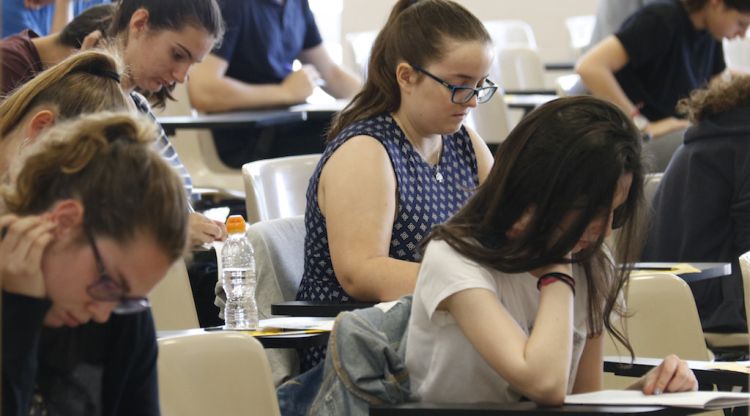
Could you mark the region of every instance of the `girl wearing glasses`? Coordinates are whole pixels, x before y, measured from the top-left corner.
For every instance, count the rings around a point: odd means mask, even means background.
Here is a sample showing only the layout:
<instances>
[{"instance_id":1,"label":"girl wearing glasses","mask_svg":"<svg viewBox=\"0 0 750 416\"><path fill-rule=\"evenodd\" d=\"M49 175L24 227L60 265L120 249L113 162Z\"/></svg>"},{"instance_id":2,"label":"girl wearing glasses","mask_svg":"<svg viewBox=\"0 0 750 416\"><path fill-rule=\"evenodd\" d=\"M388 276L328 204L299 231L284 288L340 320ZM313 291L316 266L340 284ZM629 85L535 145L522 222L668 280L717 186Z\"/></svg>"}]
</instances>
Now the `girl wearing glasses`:
<instances>
[{"instance_id":1,"label":"girl wearing glasses","mask_svg":"<svg viewBox=\"0 0 750 416\"><path fill-rule=\"evenodd\" d=\"M491 154L482 139L464 125L467 113L478 104L491 98L496 88L487 78L492 58L490 37L479 20L460 5L448 0L400 0L395 5L386 24L374 42L368 69L368 77L362 90L332 123L326 148L310 182L307 195L304 275L296 299L324 302L389 301L413 291L418 268L417 247L435 225L444 221L460 207L485 178L492 164ZM322 350L314 350L303 356L303 369L323 358Z\"/></svg>"},{"instance_id":2,"label":"girl wearing glasses","mask_svg":"<svg viewBox=\"0 0 750 416\"><path fill-rule=\"evenodd\" d=\"M625 338L611 326L611 312L620 312L618 298L629 271L615 265L632 263L639 254L636 237L643 200L643 172L639 133L625 115L613 105L591 97L576 97L549 102L522 120L498 150L492 172L465 206L444 224L435 227L428 240L417 279L407 337L406 358L413 392L427 402L515 402L524 397L545 405L561 405L565 394L601 390L603 330L608 330L629 347ZM671 355L658 367L634 385L648 394L697 389L696 379L685 363ZM605 237L621 226L614 260L602 243Z\"/></svg>"},{"instance_id":3,"label":"girl wearing glasses","mask_svg":"<svg viewBox=\"0 0 750 416\"><path fill-rule=\"evenodd\" d=\"M3 238L0 247L3 319L3 415L55 414L128 414L155 415L159 413L156 383L156 341L153 323L145 296L165 274L168 268L185 251L188 225L187 199L181 180L151 147L158 135L154 124L127 114L100 113L55 126L42 134L1 194L8 212L0 218Z\"/></svg>"}]
</instances>

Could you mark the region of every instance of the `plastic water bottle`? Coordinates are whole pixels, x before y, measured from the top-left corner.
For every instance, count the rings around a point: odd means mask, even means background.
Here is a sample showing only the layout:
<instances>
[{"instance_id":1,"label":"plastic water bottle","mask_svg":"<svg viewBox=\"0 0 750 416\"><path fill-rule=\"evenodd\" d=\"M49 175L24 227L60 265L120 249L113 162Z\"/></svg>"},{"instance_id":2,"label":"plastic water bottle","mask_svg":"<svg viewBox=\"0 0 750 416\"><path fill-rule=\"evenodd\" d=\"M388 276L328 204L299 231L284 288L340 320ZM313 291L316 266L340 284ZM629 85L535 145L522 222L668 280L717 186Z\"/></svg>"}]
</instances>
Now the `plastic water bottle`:
<instances>
[{"instance_id":1,"label":"plastic water bottle","mask_svg":"<svg viewBox=\"0 0 750 416\"><path fill-rule=\"evenodd\" d=\"M221 251L222 267L222 284L227 297L224 312L225 326L229 329L254 329L258 327L258 312L255 295L257 281L254 251L245 234L245 222L242 216L234 215L229 217L226 224L229 236Z\"/></svg>"}]
</instances>

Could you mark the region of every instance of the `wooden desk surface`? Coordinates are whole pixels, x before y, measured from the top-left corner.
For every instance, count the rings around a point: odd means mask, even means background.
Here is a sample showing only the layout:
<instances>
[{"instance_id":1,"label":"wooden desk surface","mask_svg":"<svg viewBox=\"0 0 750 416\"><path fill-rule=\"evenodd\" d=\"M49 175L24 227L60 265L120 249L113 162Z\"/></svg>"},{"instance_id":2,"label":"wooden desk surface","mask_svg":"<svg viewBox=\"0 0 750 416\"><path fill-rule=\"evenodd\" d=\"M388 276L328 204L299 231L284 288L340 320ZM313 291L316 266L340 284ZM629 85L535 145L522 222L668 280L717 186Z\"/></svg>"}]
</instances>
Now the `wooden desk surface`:
<instances>
[{"instance_id":1,"label":"wooden desk surface","mask_svg":"<svg viewBox=\"0 0 750 416\"><path fill-rule=\"evenodd\" d=\"M661 271L669 273L673 265L680 263L687 263L701 271L697 273L681 273L677 275L687 282L691 282L727 276L732 275L732 268L731 263L718 262L704 263L688 262L639 262L634 265L633 271L652 271L656 272Z\"/></svg>"},{"instance_id":2,"label":"wooden desk surface","mask_svg":"<svg viewBox=\"0 0 750 416\"><path fill-rule=\"evenodd\" d=\"M304 348L316 346L326 345L331 332L317 332L315 333L298 334L263 336L255 336L254 338L258 340L264 348L268 349L283 348ZM196 329L161 331L157 331L157 338L160 339L190 335L200 334L217 330L221 330L218 328L194 328Z\"/></svg>"},{"instance_id":3,"label":"wooden desk surface","mask_svg":"<svg viewBox=\"0 0 750 416\"><path fill-rule=\"evenodd\" d=\"M688 415L703 412L703 409L689 409L655 406L596 406L566 405L559 407L540 407L531 402L522 402L509 404L447 404L413 403L397 405L372 406L369 411L369 416L474 416L527 415L549 415L570 414L591 416L596 415L619 415L626 414L649 415L662 415L666 416L679 415Z\"/></svg>"}]
</instances>

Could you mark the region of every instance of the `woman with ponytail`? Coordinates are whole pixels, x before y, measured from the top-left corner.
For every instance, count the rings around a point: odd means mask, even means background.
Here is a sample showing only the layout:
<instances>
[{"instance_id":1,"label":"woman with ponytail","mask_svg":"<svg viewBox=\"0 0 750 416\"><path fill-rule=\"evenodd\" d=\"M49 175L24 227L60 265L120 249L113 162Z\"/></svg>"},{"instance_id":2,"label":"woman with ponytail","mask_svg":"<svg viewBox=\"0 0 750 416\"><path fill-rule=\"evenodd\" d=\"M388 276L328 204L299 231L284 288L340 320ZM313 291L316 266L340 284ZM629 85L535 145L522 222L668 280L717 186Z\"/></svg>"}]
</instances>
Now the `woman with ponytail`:
<instances>
[{"instance_id":1,"label":"woman with ponytail","mask_svg":"<svg viewBox=\"0 0 750 416\"><path fill-rule=\"evenodd\" d=\"M152 123L125 113L102 113L59 124L43 133L1 193L7 211L0 218L0 253L3 318L3 414L7 416L37 414L118 414L159 415L156 370L157 349L153 322L145 296L162 278L172 263L183 254L186 246L188 221L187 201L180 179L152 148L158 134Z\"/></svg>"},{"instance_id":2,"label":"woman with ponytail","mask_svg":"<svg viewBox=\"0 0 750 416\"><path fill-rule=\"evenodd\" d=\"M313 175L307 193L305 252L305 268L297 299L324 302L389 301L413 291L419 265L417 247L433 226L446 220L462 205L484 179L492 164L491 154L482 139L463 123L471 109L491 98L497 87L487 77L492 58L490 37L481 22L463 7L449 0L401 0L396 3L385 26L376 38L368 67L368 77L361 91L333 122L327 146ZM303 367L323 358L318 350L305 356Z\"/></svg>"}]
</instances>

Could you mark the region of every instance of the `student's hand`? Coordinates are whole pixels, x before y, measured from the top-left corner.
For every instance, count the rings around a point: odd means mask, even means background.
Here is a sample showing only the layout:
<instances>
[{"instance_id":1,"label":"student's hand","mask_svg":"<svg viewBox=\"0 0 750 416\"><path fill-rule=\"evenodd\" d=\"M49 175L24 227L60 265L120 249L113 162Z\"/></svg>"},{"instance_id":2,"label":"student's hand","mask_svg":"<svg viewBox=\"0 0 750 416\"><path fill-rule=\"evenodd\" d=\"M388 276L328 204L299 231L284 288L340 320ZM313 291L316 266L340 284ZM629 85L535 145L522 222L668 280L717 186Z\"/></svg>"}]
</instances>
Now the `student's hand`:
<instances>
[{"instance_id":1,"label":"student's hand","mask_svg":"<svg viewBox=\"0 0 750 416\"><path fill-rule=\"evenodd\" d=\"M645 395L660 394L666 392L696 391L698 387L697 379L685 361L680 360L677 356L672 354L666 357L661 364L650 371L631 387L631 389L640 389Z\"/></svg>"},{"instance_id":2,"label":"student's hand","mask_svg":"<svg viewBox=\"0 0 750 416\"><path fill-rule=\"evenodd\" d=\"M650 134L652 138L656 139L669 133L680 130L685 129L690 126L690 122L688 120L673 118L675 117L669 117L658 121L650 122L645 129L646 133Z\"/></svg>"},{"instance_id":3,"label":"student's hand","mask_svg":"<svg viewBox=\"0 0 750 416\"><path fill-rule=\"evenodd\" d=\"M98 47L106 47L106 41L101 31L97 29L87 35L82 41L80 49L82 51Z\"/></svg>"},{"instance_id":4,"label":"student's hand","mask_svg":"<svg viewBox=\"0 0 750 416\"><path fill-rule=\"evenodd\" d=\"M32 297L41 298L46 297L46 288L41 266L42 255L53 238L52 231L56 225L38 216L18 217L11 214L0 217L0 229L6 229L5 235L0 242L0 284L5 291Z\"/></svg>"},{"instance_id":5,"label":"student's hand","mask_svg":"<svg viewBox=\"0 0 750 416\"><path fill-rule=\"evenodd\" d=\"M192 247L198 246L216 241L224 241L227 236L226 226L222 223L218 221L214 221L199 213L190 213L189 222L189 242Z\"/></svg>"},{"instance_id":6,"label":"student's hand","mask_svg":"<svg viewBox=\"0 0 750 416\"><path fill-rule=\"evenodd\" d=\"M310 65L303 65L301 69L290 74L284 79L281 85L286 91L288 96L288 100L290 104L294 104L304 102L312 93L318 82L321 78L316 69Z\"/></svg>"}]
</instances>

